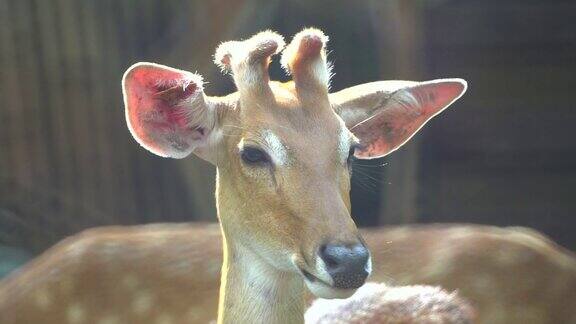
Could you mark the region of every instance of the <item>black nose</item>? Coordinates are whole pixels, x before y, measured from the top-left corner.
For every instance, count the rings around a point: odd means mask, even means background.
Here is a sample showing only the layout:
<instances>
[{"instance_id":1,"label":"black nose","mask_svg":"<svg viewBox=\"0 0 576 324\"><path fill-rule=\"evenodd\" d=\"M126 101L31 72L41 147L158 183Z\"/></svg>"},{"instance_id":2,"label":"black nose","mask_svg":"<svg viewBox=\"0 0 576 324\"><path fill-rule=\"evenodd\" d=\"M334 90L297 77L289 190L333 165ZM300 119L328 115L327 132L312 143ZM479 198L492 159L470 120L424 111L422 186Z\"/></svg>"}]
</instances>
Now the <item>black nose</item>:
<instances>
[{"instance_id":1,"label":"black nose","mask_svg":"<svg viewBox=\"0 0 576 324\"><path fill-rule=\"evenodd\" d=\"M325 244L320 247L319 252L321 258L325 263L327 272L330 274L334 282L334 286L338 288L345 289L357 288L363 285L369 273L368 264L370 255L368 249L362 244L354 244L350 245L342 244Z\"/></svg>"}]
</instances>

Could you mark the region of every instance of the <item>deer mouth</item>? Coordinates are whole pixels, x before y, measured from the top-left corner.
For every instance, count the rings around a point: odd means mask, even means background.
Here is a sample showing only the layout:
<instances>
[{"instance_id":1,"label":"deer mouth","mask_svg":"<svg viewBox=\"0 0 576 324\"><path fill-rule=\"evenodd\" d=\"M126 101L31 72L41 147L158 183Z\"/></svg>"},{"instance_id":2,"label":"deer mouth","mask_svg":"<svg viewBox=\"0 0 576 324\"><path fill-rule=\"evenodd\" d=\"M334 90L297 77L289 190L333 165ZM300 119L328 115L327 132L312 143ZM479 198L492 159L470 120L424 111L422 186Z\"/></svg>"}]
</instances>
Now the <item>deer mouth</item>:
<instances>
[{"instance_id":1,"label":"deer mouth","mask_svg":"<svg viewBox=\"0 0 576 324\"><path fill-rule=\"evenodd\" d=\"M315 297L320 298L332 299L333 298L348 298L355 292L357 288L341 288L334 285L333 278L323 270L324 266L323 262L318 263L314 266L310 265L302 254L294 254L291 259L295 268L302 277L304 282L308 289Z\"/></svg>"},{"instance_id":2,"label":"deer mouth","mask_svg":"<svg viewBox=\"0 0 576 324\"><path fill-rule=\"evenodd\" d=\"M298 267L300 272L304 279L305 284L313 295L319 298L333 299L334 298L346 298L351 296L356 290L356 288L346 289L338 288L331 284L319 278L308 271L302 268Z\"/></svg>"},{"instance_id":3,"label":"deer mouth","mask_svg":"<svg viewBox=\"0 0 576 324\"><path fill-rule=\"evenodd\" d=\"M311 274L311 273L304 269L300 268L299 269L300 271L306 280L312 283L313 283L317 282L326 285L324 286L332 287L332 285Z\"/></svg>"}]
</instances>

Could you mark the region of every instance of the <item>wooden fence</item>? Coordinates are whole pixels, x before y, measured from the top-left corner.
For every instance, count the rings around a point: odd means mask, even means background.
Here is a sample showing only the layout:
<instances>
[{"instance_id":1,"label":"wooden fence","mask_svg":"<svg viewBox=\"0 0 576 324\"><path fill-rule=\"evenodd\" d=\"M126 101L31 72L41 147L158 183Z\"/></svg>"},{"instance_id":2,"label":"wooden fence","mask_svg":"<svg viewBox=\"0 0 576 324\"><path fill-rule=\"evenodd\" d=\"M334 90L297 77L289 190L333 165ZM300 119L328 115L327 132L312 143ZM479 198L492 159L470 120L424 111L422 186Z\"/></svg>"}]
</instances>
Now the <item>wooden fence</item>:
<instances>
[{"instance_id":1,"label":"wooden fence","mask_svg":"<svg viewBox=\"0 0 576 324\"><path fill-rule=\"evenodd\" d=\"M223 0L211 2L175 0L167 1L89 1L0 0L0 241L38 251L64 236L86 227L107 224L131 224L158 221L214 220L213 193L213 167L196 159L181 161L160 159L139 148L128 132L124 121L120 83L123 71L134 62L142 60L160 61L165 64L198 70L209 77L217 71L210 63L212 51L220 40L261 29L268 21L267 15L277 7L276 1Z\"/></svg>"},{"instance_id":2,"label":"wooden fence","mask_svg":"<svg viewBox=\"0 0 576 324\"><path fill-rule=\"evenodd\" d=\"M520 0L501 2L462 0L314 0L220 0L212 1L162 0L0 0L0 244L19 246L36 253L65 236L87 227L109 224L134 224L161 221L215 220L213 167L198 159L173 160L161 159L139 147L126 129L121 98L120 79L126 68L136 61L153 61L201 73L209 82L208 93L223 94L234 87L211 62L214 47L222 40L242 38L269 27L289 36L306 26L319 26L331 36L329 57L335 64L334 91L356 83L385 79L427 79L443 77L464 77L471 83L468 93L454 108L426 127L410 143L391 156L356 173L352 190L353 214L361 225L446 221L528 226L540 229L570 248L576 247L573 194L576 183L576 148L572 131L575 120L573 95L576 37L570 24L576 19L576 4L568 1L543 2ZM285 78L277 64L271 69L272 78Z\"/></svg>"}]
</instances>

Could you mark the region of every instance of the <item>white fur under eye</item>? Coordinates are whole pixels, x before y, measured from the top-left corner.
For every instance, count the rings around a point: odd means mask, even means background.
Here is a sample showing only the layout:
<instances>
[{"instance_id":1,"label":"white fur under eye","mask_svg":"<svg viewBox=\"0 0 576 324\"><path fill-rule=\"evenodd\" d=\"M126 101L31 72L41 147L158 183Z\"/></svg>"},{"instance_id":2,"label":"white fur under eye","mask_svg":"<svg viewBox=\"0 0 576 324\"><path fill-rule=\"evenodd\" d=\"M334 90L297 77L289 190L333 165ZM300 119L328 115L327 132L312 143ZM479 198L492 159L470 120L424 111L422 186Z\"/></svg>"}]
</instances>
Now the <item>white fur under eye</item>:
<instances>
[{"instance_id":1,"label":"white fur under eye","mask_svg":"<svg viewBox=\"0 0 576 324\"><path fill-rule=\"evenodd\" d=\"M347 128L343 126L341 129L339 136L339 144L338 148L339 154L341 161L345 161L347 160L350 148L350 137L349 132Z\"/></svg>"},{"instance_id":2,"label":"white fur under eye","mask_svg":"<svg viewBox=\"0 0 576 324\"><path fill-rule=\"evenodd\" d=\"M288 161L288 157L287 150L283 143L280 140L273 132L269 130L265 130L262 134L270 151L269 153L272 159L276 165L286 165Z\"/></svg>"}]
</instances>

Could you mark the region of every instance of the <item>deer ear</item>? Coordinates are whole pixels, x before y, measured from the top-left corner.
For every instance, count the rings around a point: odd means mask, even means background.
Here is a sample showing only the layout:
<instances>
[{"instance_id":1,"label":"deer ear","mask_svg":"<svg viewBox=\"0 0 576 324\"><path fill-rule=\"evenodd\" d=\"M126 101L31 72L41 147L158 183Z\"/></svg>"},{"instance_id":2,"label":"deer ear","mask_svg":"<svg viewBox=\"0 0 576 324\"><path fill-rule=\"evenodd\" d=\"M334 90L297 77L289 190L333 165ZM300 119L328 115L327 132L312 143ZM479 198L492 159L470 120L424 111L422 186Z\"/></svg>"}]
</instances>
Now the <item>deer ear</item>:
<instances>
[{"instance_id":1,"label":"deer ear","mask_svg":"<svg viewBox=\"0 0 576 324\"><path fill-rule=\"evenodd\" d=\"M361 141L361 148L356 150L356 158L367 159L382 157L394 151L405 143L422 127L433 117L442 111L463 95L467 87L466 81L459 79L440 79L426 82L396 81L381 81L364 84L345 89L330 95L330 100L334 108L344 121L347 126Z\"/></svg>"},{"instance_id":2,"label":"deer ear","mask_svg":"<svg viewBox=\"0 0 576 324\"><path fill-rule=\"evenodd\" d=\"M188 72L152 63L142 63L131 66L125 73L122 82L125 110L128 127L134 138L147 150L162 157L183 158L190 154L194 150L207 144L209 134L214 128L216 115L215 110L206 100L203 91L201 76Z\"/></svg>"}]
</instances>

